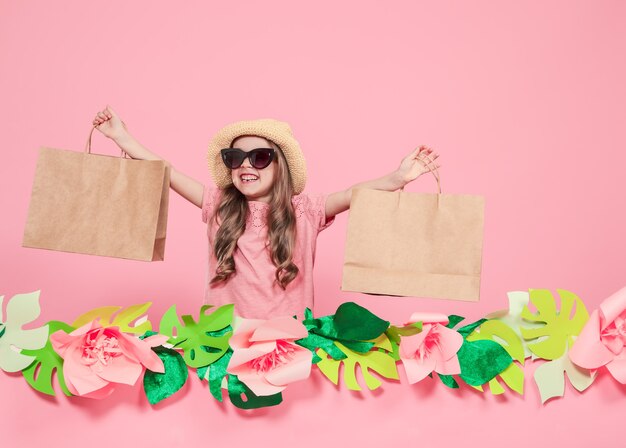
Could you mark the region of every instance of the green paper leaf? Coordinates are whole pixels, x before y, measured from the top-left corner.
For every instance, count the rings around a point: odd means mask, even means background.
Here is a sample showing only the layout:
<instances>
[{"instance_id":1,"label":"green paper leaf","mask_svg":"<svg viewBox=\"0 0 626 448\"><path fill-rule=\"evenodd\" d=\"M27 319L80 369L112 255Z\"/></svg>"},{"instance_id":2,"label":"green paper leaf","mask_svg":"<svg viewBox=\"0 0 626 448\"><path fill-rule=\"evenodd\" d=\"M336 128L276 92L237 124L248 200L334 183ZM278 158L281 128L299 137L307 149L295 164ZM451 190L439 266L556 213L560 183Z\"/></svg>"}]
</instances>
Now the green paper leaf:
<instances>
[{"instance_id":1,"label":"green paper leaf","mask_svg":"<svg viewBox=\"0 0 626 448\"><path fill-rule=\"evenodd\" d=\"M321 359L316 352L318 348L322 349L330 356L334 359L337 360L345 359L347 355L338 348L333 340L310 332L307 337L302 339L296 340L295 343L310 350L313 354L312 364L318 363Z\"/></svg>"},{"instance_id":2,"label":"green paper leaf","mask_svg":"<svg viewBox=\"0 0 626 448\"><path fill-rule=\"evenodd\" d=\"M254 409L273 406L280 404L282 401L282 393L266 396L257 396L242 382L238 379L236 375L228 375L228 390L230 401L237 407L243 409Z\"/></svg>"},{"instance_id":3,"label":"green paper leaf","mask_svg":"<svg viewBox=\"0 0 626 448\"><path fill-rule=\"evenodd\" d=\"M347 302L342 304L338 307L334 316L334 324L337 334L337 339L344 341L366 341L378 338L389 326L389 322L379 318L368 310L353 302Z\"/></svg>"},{"instance_id":4,"label":"green paper leaf","mask_svg":"<svg viewBox=\"0 0 626 448\"><path fill-rule=\"evenodd\" d=\"M162 361L165 368L165 373L159 373L146 370L143 379L143 387L149 402L153 405L171 396L182 388L188 377L188 370L184 360L180 354L174 350L160 346L153 349Z\"/></svg>"},{"instance_id":5,"label":"green paper leaf","mask_svg":"<svg viewBox=\"0 0 626 448\"><path fill-rule=\"evenodd\" d=\"M496 320L488 320L481 325L465 339L470 342L481 340L490 340L500 344L507 352L513 360L517 361L523 365L525 360L525 351L521 337L508 325L502 321ZM502 372L498 376L508 387L519 394L523 394L524 380L524 369L514 362ZM492 394L497 395L504 393L505 390L496 378L489 381L489 387ZM482 387L478 386L474 387L482 391Z\"/></svg>"},{"instance_id":6,"label":"green paper leaf","mask_svg":"<svg viewBox=\"0 0 626 448\"><path fill-rule=\"evenodd\" d=\"M120 306L107 306L94 309L87 312L79 316L72 324L73 328L78 328L94 320L98 319L99 324L104 327L116 326L122 332L140 335L152 329L152 324L144 315L152 304L150 301L145 303L129 306L124 308Z\"/></svg>"},{"instance_id":7,"label":"green paper leaf","mask_svg":"<svg viewBox=\"0 0 626 448\"><path fill-rule=\"evenodd\" d=\"M229 348L229 340L232 335L230 327L232 321L234 304L221 306L209 314L204 313L212 306L202 306L197 323L190 315L182 315L183 324L179 321L175 305L166 311L161 320L158 333L169 336L168 342L174 345L177 349L183 350L183 356L186 363L189 367L196 368L206 366L220 359Z\"/></svg>"},{"instance_id":8,"label":"green paper leaf","mask_svg":"<svg viewBox=\"0 0 626 448\"><path fill-rule=\"evenodd\" d=\"M456 389L459 388L459 385L452 375L446 375L438 374L439 377L443 384L450 388Z\"/></svg>"},{"instance_id":9,"label":"green paper leaf","mask_svg":"<svg viewBox=\"0 0 626 448\"><path fill-rule=\"evenodd\" d=\"M465 319L464 317L456 315L450 315L449 317L448 315L449 322L446 326L446 327L451 329L453 328L459 323Z\"/></svg>"},{"instance_id":10,"label":"green paper leaf","mask_svg":"<svg viewBox=\"0 0 626 448\"><path fill-rule=\"evenodd\" d=\"M582 392L592 384L596 375L589 370L583 369L575 365L570 361L568 353L566 353L558 359L542 363L535 371L534 378L539 390L543 405L549 399L563 396L565 387L565 376L567 376L572 384L578 391Z\"/></svg>"},{"instance_id":11,"label":"green paper leaf","mask_svg":"<svg viewBox=\"0 0 626 448\"><path fill-rule=\"evenodd\" d=\"M494 341L484 340L480 340L473 342L465 340L457 354L461 370L460 378L469 385L474 386L479 386L491 380L504 371L512 362L512 358L503 347Z\"/></svg>"},{"instance_id":12,"label":"green paper leaf","mask_svg":"<svg viewBox=\"0 0 626 448\"><path fill-rule=\"evenodd\" d=\"M310 350L313 354L313 364L317 364L321 360L316 351L321 349L334 360L341 360L346 358L346 354L335 344L339 341L346 348L354 352L363 353L368 353L374 345L371 341L383 335L390 323L379 318L366 309L353 302L347 302L340 305L334 315L326 316L317 319L313 318L310 308L305 310L305 319L302 323L307 329L309 333L308 337L296 341L296 343Z\"/></svg>"},{"instance_id":13,"label":"green paper leaf","mask_svg":"<svg viewBox=\"0 0 626 448\"><path fill-rule=\"evenodd\" d=\"M537 328L541 326L540 324L528 322L522 318L522 313L524 309L530 302L530 296L528 291L509 291L507 295L509 305L508 309L497 311L486 316L487 319L500 321L509 326L521 340L524 351L524 358L529 358L532 354L527 345L527 343L522 336L521 330L522 326L526 328Z\"/></svg>"},{"instance_id":14,"label":"green paper leaf","mask_svg":"<svg viewBox=\"0 0 626 448\"><path fill-rule=\"evenodd\" d=\"M64 394L68 396L72 395L66 385L63 374L63 359L55 352L49 339L44 347L37 350L24 350L24 353L34 357L34 362L22 371L24 378L32 388L40 392L48 395L55 396L55 391L53 385L53 377L55 370L57 380ZM60 330L70 333L75 329L64 322L56 321L51 321L46 324L50 335Z\"/></svg>"},{"instance_id":15,"label":"green paper leaf","mask_svg":"<svg viewBox=\"0 0 626 448\"><path fill-rule=\"evenodd\" d=\"M312 318L310 312L304 314L307 318L303 321L303 325L312 333L331 339L341 341L367 341L375 339L381 335L389 326L389 322L379 318L366 309L353 302L347 302L340 305L334 315L321 317L317 319Z\"/></svg>"},{"instance_id":16,"label":"green paper leaf","mask_svg":"<svg viewBox=\"0 0 626 448\"><path fill-rule=\"evenodd\" d=\"M357 364L360 368L361 372L367 386L371 391L381 386L381 382L368 371L373 371L385 378L390 379L399 379L396 362L389 352L392 352L392 345L387 336L381 335L374 343L375 350L370 351L364 354L353 351L338 342L335 344L346 354L346 358L338 361L329 356L323 349L318 349L317 353L321 358L317 365L321 372L335 384L337 385L339 381L339 370L342 363L343 365L343 375L346 386L351 390L360 391L361 388L356 378Z\"/></svg>"},{"instance_id":17,"label":"green paper leaf","mask_svg":"<svg viewBox=\"0 0 626 448\"><path fill-rule=\"evenodd\" d=\"M555 299L549 290L541 289L530 289L530 300L537 309L537 313L532 313L527 305L522 312L522 317L529 322L543 324L537 328L520 328L523 339L535 341L527 345L530 351L541 359L554 360L560 358L572 345L575 338L580 332L588 319L588 313L582 300L569 291L559 289L557 290L561 298L561 310L557 310Z\"/></svg>"},{"instance_id":18,"label":"green paper leaf","mask_svg":"<svg viewBox=\"0 0 626 448\"><path fill-rule=\"evenodd\" d=\"M198 375L201 380L207 380L209 383L209 389L214 398L221 402L222 402L222 387L223 379L228 375L226 371L229 362L233 354L233 350L229 348L222 357L210 365L198 369Z\"/></svg>"},{"instance_id":19,"label":"green paper leaf","mask_svg":"<svg viewBox=\"0 0 626 448\"><path fill-rule=\"evenodd\" d=\"M479 320L468 325L460 328L456 331L459 333L464 337L464 340L470 334L478 327L480 326L488 320L485 319L479 319Z\"/></svg>"}]
</instances>

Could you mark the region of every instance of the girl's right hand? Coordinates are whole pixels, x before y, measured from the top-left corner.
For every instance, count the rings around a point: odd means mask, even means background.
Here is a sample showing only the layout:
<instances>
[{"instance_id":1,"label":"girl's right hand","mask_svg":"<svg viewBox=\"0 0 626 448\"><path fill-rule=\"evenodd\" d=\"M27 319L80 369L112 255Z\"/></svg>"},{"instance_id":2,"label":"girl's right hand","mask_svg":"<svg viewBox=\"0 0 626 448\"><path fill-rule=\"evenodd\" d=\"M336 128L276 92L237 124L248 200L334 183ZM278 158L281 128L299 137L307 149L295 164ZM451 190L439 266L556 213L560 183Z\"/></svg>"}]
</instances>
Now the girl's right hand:
<instances>
[{"instance_id":1,"label":"girl's right hand","mask_svg":"<svg viewBox=\"0 0 626 448\"><path fill-rule=\"evenodd\" d=\"M105 109L97 113L93 121L94 127L105 135L105 136L115 140L121 137L128 132L124 123L108 104Z\"/></svg>"}]
</instances>

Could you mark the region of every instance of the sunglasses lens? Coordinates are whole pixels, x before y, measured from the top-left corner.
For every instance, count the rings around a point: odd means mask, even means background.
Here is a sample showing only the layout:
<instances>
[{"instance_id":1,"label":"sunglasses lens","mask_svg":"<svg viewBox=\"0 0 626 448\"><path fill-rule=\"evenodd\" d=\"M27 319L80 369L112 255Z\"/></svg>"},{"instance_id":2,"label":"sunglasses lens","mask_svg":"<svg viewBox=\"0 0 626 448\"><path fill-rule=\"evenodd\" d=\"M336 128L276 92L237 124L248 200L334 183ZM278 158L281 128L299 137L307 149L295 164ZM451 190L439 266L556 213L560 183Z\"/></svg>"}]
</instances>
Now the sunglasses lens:
<instances>
[{"instance_id":1,"label":"sunglasses lens","mask_svg":"<svg viewBox=\"0 0 626 448\"><path fill-rule=\"evenodd\" d=\"M226 150L222 152L222 158L226 166L231 169L236 169L242 164L244 159L246 155L243 151L230 150Z\"/></svg>"},{"instance_id":2,"label":"sunglasses lens","mask_svg":"<svg viewBox=\"0 0 626 448\"><path fill-rule=\"evenodd\" d=\"M273 154L271 150L267 149L259 149L251 152L251 163L254 168L258 169L262 169L267 167L271 163Z\"/></svg>"}]
</instances>

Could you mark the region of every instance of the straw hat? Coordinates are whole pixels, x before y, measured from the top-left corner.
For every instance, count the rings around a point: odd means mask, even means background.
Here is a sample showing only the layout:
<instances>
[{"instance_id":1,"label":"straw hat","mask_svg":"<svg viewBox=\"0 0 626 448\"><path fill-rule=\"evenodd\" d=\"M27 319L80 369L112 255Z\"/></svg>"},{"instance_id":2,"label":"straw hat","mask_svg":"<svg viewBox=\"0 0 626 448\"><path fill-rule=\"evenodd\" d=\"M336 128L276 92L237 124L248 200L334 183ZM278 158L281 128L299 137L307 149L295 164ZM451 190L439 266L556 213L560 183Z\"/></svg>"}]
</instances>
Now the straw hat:
<instances>
[{"instance_id":1,"label":"straw hat","mask_svg":"<svg viewBox=\"0 0 626 448\"><path fill-rule=\"evenodd\" d=\"M215 184L222 190L232 183L231 172L223 163L220 152L221 149L231 147L233 140L240 136L249 135L262 137L272 141L280 148L287 162L294 194L300 194L304 189L306 181L306 163L298 141L294 137L289 124L275 119L266 118L262 119L238 121L221 128L209 143L207 156L208 160L208 167Z\"/></svg>"}]
</instances>

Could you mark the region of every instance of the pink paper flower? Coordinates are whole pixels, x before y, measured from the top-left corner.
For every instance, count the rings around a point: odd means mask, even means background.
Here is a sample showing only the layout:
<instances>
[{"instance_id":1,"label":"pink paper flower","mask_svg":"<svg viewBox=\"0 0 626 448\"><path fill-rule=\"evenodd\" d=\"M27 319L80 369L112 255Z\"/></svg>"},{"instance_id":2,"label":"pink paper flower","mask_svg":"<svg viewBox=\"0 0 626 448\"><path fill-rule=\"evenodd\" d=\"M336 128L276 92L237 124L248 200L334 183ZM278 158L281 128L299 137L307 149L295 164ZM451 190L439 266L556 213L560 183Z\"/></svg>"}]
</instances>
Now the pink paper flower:
<instances>
[{"instance_id":1,"label":"pink paper flower","mask_svg":"<svg viewBox=\"0 0 626 448\"><path fill-rule=\"evenodd\" d=\"M309 378L312 360L312 352L294 343L294 341L308 336L308 332L302 323L290 317L269 320L237 319L230 343L233 353L226 371L235 375L258 396L272 395L283 391L289 383Z\"/></svg>"},{"instance_id":2,"label":"pink paper flower","mask_svg":"<svg viewBox=\"0 0 626 448\"><path fill-rule=\"evenodd\" d=\"M155 372L164 373L164 366L159 357L151 348L162 344L167 340L166 336L156 335L140 340L137 336L120 332L118 327L102 327L96 319L68 334L59 330L49 337L55 351L64 359L63 369L64 379L71 394L98 399L104 398L112 393L118 384L134 385L146 368Z\"/></svg>"},{"instance_id":3,"label":"pink paper flower","mask_svg":"<svg viewBox=\"0 0 626 448\"><path fill-rule=\"evenodd\" d=\"M460 374L460 365L458 360L457 353L463 343L463 336L456 331L445 327L448 322L447 316L439 314L413 313L408 324L419 322L423 322L422 331L415 335L402 337L400 344L400 357L405 369L408 382L412 384L421 380L433 371L445 375Z\"/></svg>"},{"instance_id":4,"label":"pink paper flower","mask_svg":"<svg viewBox=\"0 0 626 448\"><path fill-rule=\"evenodd\" d=\"M626 286L602 302L597 310L593 311L588 321L569 352L570 360L575 364L583 368L595 370L605 365L613 377L622 384L626 384Z\"/></svg>"}]
</instances>

